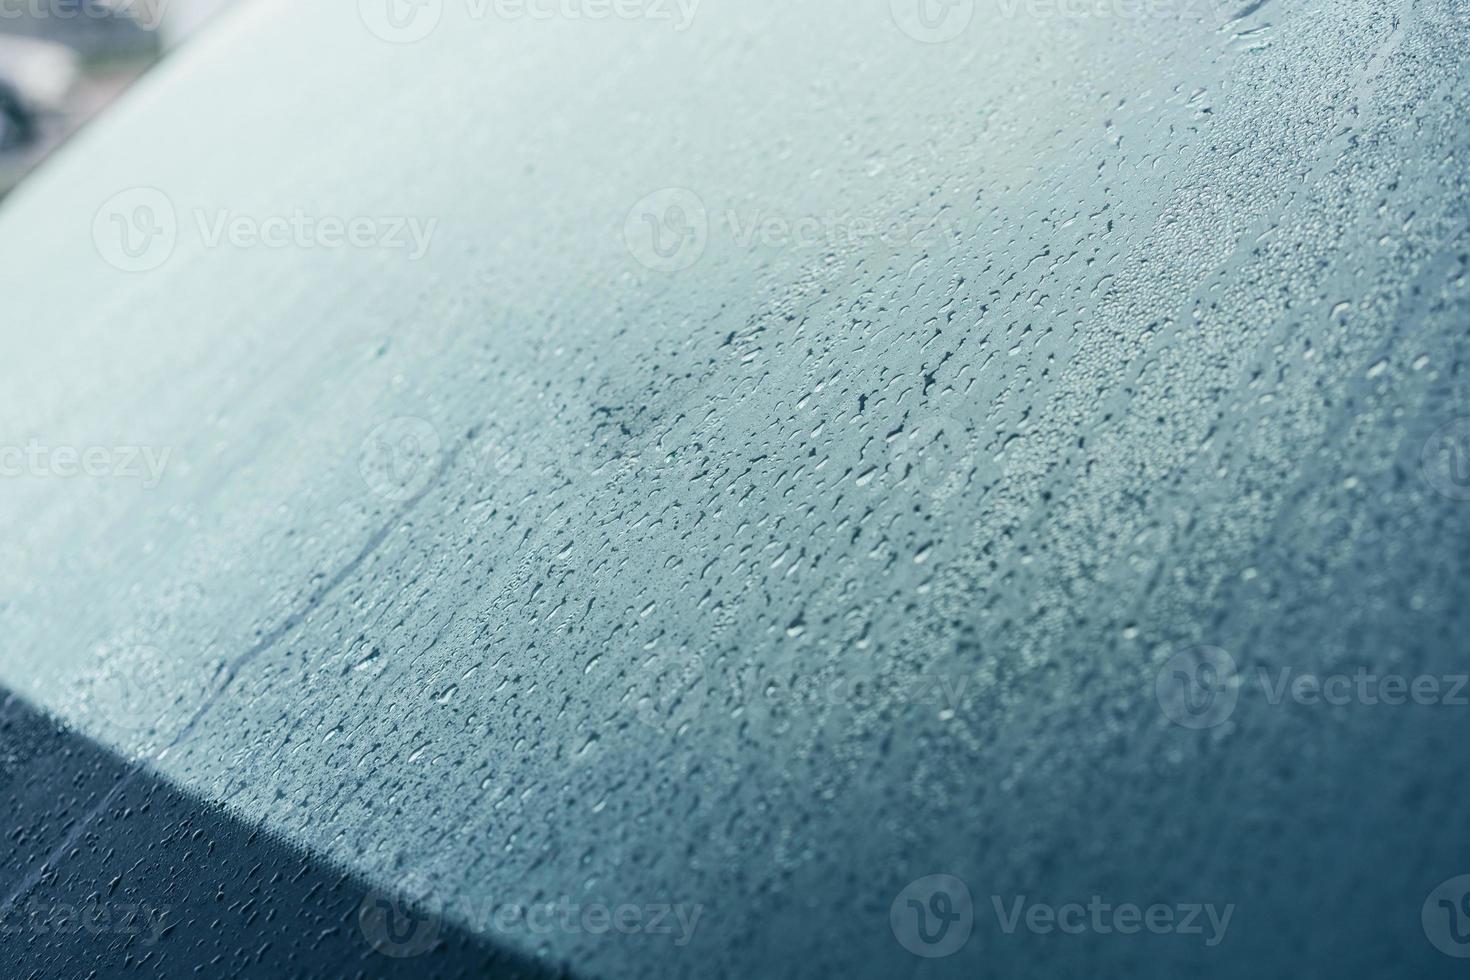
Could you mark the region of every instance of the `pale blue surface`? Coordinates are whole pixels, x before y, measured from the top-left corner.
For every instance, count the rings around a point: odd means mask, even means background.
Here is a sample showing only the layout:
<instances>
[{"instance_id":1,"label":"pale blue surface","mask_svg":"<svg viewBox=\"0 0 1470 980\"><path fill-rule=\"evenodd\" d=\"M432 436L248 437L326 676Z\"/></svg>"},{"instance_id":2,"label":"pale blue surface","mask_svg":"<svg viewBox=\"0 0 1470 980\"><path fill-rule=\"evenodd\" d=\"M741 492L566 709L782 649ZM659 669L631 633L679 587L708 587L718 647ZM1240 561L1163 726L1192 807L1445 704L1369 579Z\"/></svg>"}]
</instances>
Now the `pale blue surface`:
<instances>
[{"instance_id":1,"label":"pale blue surface","mask_svg":"<svg viewBox=\"0 0 1470 980\"><path fill-rule=\"evenodd\" d=\"M500 942L603 976L1253 975L1450 970L1418 923L1425 894L1466 867L1460 778L1466 707L1273 704L1250 688L1223 725L1197 732L1169 723L1154 678L1178 650L1220 647L1245 671L1451 673L1466 667L1466 503L1421 464L1431 432L1470 413L1466 388L1466 13L1454 2L1267 4L1237 21L1200 1L1135 17L989 13L944 44L910 39L883 2L703 2L691 21L477 20L459 3L417 44L385 44L347 3L261 3L184 51L0 208L5 343L0 443L169 449L161 479L11 477L0 495L0 680L175 782L382 882L426 882L448 915ZM991 896L1085 901L1097 892L1117 901L1235 903L1228 940L1212 950L1187 937L1003 935ZM429 248L209 246L222 210L258 224L299 211L310 217L416 219ZM890 930L889 904L913 878L958 875L976 899L975 938L947 960L911 957ZM560 900L700 908L690 937L501 929L494 907ZM160 193L177 221L171 248L133 256L147 271L121 272L110 207L137 218L138 186ZM662 258L647 217L693 236Z\"/></svg>"}]
</instances>

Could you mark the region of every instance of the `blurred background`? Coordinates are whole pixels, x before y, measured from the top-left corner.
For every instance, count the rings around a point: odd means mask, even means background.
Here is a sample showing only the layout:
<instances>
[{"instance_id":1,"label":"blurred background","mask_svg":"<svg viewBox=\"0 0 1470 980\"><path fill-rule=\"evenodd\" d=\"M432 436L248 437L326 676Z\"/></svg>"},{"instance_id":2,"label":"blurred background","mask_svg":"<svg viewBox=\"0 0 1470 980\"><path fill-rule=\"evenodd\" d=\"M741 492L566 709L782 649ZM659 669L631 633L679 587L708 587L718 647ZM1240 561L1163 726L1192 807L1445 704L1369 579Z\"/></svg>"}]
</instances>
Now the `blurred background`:
<instances>
[{"instance_id":1,"label":"blurred background","mask_svg":"<svg viewBox=\"0 0 1470 980\"><path fill-rule=\"evenodd\" d=\"M247 0L0 0L0 199L9 193L25 175L169 52L226 9Z\"/></svg>"}]
</instances>

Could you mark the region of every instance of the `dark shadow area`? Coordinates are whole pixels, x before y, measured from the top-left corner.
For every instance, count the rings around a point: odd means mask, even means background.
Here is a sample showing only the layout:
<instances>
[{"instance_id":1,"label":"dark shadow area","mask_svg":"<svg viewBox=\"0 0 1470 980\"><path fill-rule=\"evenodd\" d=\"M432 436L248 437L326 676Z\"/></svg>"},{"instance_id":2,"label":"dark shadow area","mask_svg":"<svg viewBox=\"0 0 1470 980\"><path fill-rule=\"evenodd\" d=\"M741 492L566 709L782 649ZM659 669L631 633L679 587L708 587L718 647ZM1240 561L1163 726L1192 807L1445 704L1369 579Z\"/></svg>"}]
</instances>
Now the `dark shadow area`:
<instances>
[{"instance_id":1,"label":"dark shadow area","mask_svg":"<svg viewBox=\"0 0 1470 980\"><path fill-rule=\"evenodd\" d=\"M369 883L174 787L54 721L15 695L0 691L0 795L6 806L5 836L0 845L0 939L7 953L7 976L33 978L137 976L192 977L420 977L552 978L571 974L488 945L481 938L410 905L408 897L379 893Z\"/></svg>"}]
</instances>

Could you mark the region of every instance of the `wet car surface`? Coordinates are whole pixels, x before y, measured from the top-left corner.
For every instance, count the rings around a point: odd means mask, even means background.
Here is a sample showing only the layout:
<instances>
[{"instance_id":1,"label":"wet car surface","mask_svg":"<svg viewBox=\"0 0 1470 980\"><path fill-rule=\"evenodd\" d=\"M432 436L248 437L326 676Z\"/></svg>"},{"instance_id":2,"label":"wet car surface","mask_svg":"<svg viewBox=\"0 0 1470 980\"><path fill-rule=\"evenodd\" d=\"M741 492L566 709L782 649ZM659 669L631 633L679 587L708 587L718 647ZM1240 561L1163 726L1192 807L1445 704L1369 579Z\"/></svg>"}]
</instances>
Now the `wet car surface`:
<instances>
[{"instance_id":1,"label":"wet car surface","mask_svg":"<svg viewBox=\"0 0 1470 980\"><path fill-rule=\"evenodd\" d=\"M52 908L122 888L132 902L181 909L175 930L100 946L27 931L21 948L37 977L89 956L89 968L187 975L203 960L227 974L322 973L305 936L332 934L347 976L403 970L629 976L1455 975L1462 948L1456 877L1470 873L1462 835L1467 500L1466 10L1453 2L1057 7L704 1L620 6L639 15L517 17L496 5L254 4L180 52L0 205L8 351L1 397L0 675L19 713L64 728L87 779L13 842L3 873L11 906ZM251 834L283 850L252 859Z\"/></svg>"}]
</instances>

